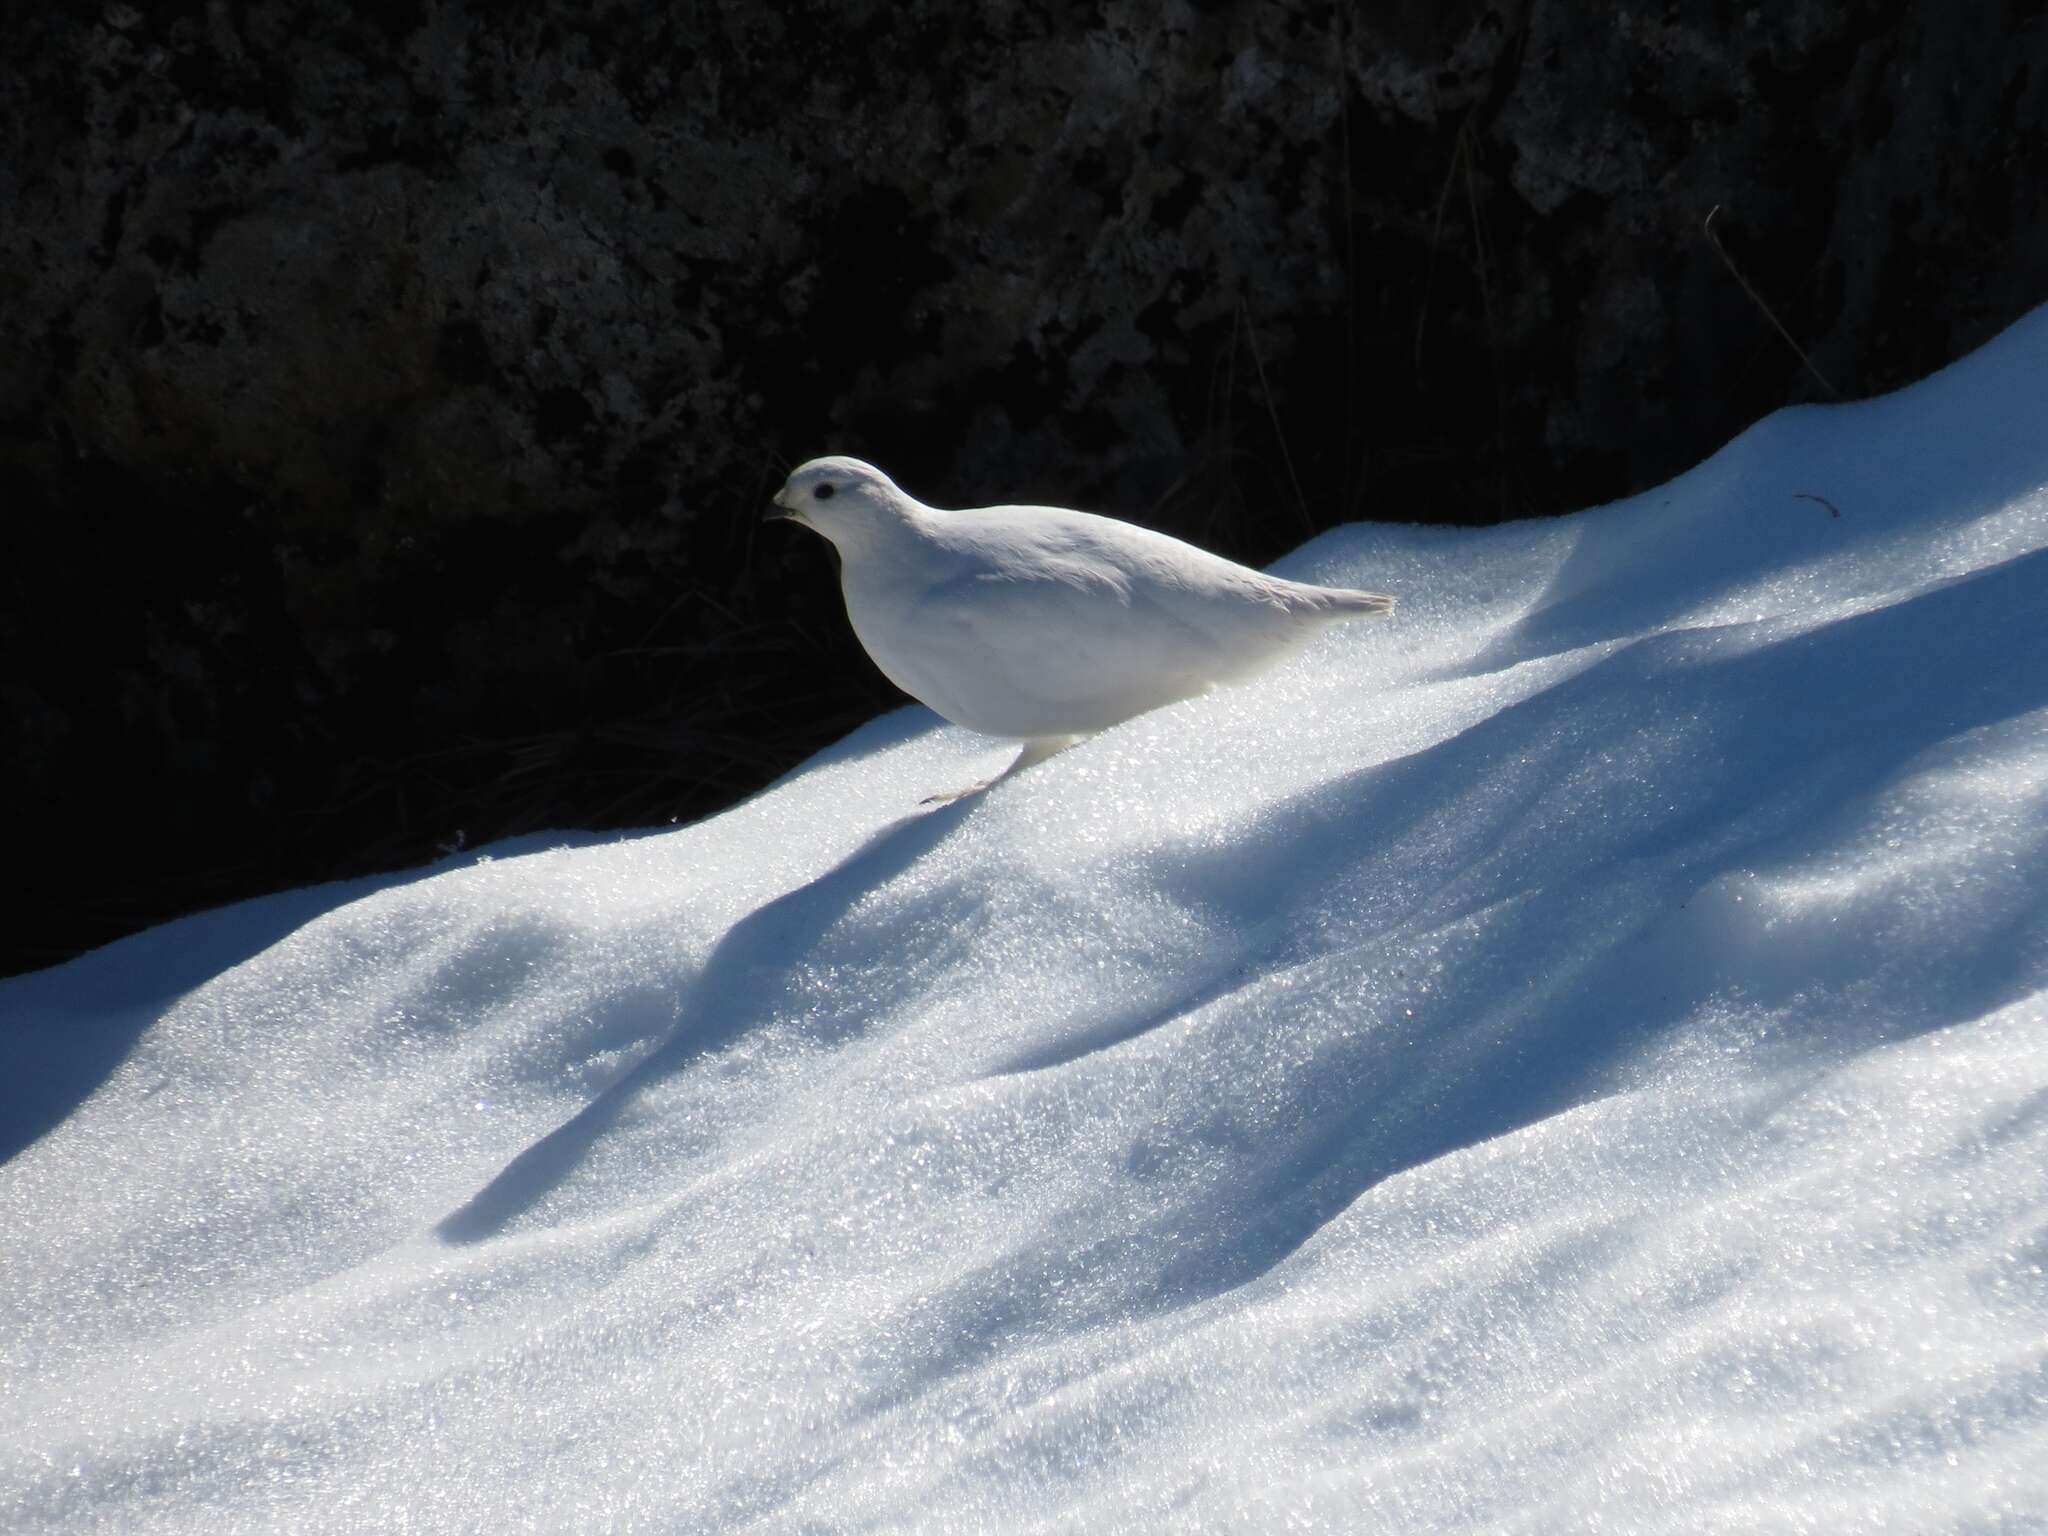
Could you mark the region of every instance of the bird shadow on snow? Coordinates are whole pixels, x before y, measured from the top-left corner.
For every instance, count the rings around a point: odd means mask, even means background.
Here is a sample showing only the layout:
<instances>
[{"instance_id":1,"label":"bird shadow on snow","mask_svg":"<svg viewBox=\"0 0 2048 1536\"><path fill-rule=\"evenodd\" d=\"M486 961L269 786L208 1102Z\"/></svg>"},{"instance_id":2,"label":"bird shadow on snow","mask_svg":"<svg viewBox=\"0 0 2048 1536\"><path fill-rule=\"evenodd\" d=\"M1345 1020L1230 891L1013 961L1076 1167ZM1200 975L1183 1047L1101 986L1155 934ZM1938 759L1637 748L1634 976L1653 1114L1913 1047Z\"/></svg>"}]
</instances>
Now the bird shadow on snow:
<instances>
[{"instance_id":1,"label":"bird shadow on snow","mask_svg":"<svg viewBox=\"0 0 2048 1536\"><path fill-rule=\"evenodd\" d=\"M750 984L757 975L785 973L846 912L936 848L971 812L974 796L900 819L882 828L832 869L770 901L735 924L716 945L691 990L700 1001L651 1052L564 1123L520 1152L467 1202L436 1225L435 1234L449 1243L473 1243L496 1236L574 1174L597 1141L643 1091L662 1079L727 1046L772 1016L782 992Z\"/></svg>"},{"instance_id":2,"label":"bird shadow on snow","mask_svg":"<svg viewBox=\"0 0 2048 1536\"><path fill-rule=\"evenodd\" d=\"M1646 638L1429 748L1306 791L1218 849L1183 850L1160 869L1169 893L1241 942L1177 998L1081 1027L1008 1063L1008 1071L1051 1070L1189 1018L1189 1011L1291 968L1313 994L1317 966L1335 966L1334 998L1363 989L1361 1027L1289 1074L1287 1128L1234 1136L1228 1114L1179 1113L1160 1133L1182 1140L1213 1133L1226 1170L1192 1181L1134 1148L1126 1175L1157 1187L1131 1227L1056 1235L965 1276L924 1305L937 1348L918 1379L952 1375L1016 1330L1068 1307L1058 1282L1076 1266L1127 1278L1100 1295L1101 1322L1139 1307L1166 1311L1229 1292L1273 1270L1378 1183L1624 1089L1632 1068L1717 996L1738 995L1760 1013L1790 1008L1799 1027L1768 1047L1774 1064L1801 1073L1990 1011L2026 993L2048 914L2048 881L1897 923L1915 893L1877 893L1885 919L1828 942L1829 914L1778 931L1728 891L1759 872L1823 867L1862 848L1913 764L1955 738L2048 707L2048 551L2036 552L1891 604L1748 650L1708 647L1684 631ZM1189 1035L1189 1070L1224 1083L1256 1072L1287 1007L1265 988L1247 1006L1279 1009L1267 1031L1226 1024ZM1273 916L1298 910L1300 891L1342 893L1365 884L1393 891L1384 922L1341 926L1329 940ZM1637 756L1580 785L1573 775L1586 759L1635 740ZM1432 949L1445 963L1423 989L1413 958ZM1688 727L1703 708L1715 717L1705 745Z\"/></svg>"},{"instance_id":3,"label":"bird shadow on snow","mask_svg":"<svg viewBox=\"0 0 2048 1536\"><path fill-rule=\"evenodd\" d=\"M1888 604L1753 646L1715 645L1691 630L1648 635L1428 749L1321 786L1253 821L1227 848L1171 850L1154 873L1171 894L1238 936L1232 954L1167 1001L1079 1027L1008 1062L1013 1073L1055 1069L1148 1033L1285 967L1352 966L1368 979L1392 976L1424 947L1440 946L1447 964L1427 991L1391 983L1373 995L1369 1022L1295 1078L1289 1129L1234 1148L1229 1176L1180 1184L1166 1168L1155 1201L1132 1227L1082 1237L1089 1269L1131 1278L1102 1294L1105 1314L1126 1315L1135 1296L1167 1310L1241 1287L1278 1266L1367 1191L1392 1177L1617 1091L1633 1063L1732 980L1763 1008L1789 1001L1815 977L1803 933L1775 938L1732 913L1716 882L1827 859L1867 838L1869 820L1919 757L1963 734L2048 706L2048 552L2035 552ZM639 1093L771 1018L783 994L756 979L788 970L855 904L935 849L972 809L968 800L889 825L833 869L751 913L721 939L693 990L701 1002L648 1057L554 1131L525 1149L436 1231L455 1244L502 1232L566 1181ZM2013 910L1957 913L1893 955L1890 937L1865 937L1827 956L1820 976L1838 1000L1859 974L1884 965L1900 982L1885 1013L1858 1013L1841 1038L1805 1042L1813 1060L1865 1051L2000 1005L2026 986L2026 936L2048 920L2038 881ZM944 1338L917 1377L947 1376L1056 1301L1077 1234L1065 1233L964 1275L920 1305ZM1290 922L1299 890L1340 890L1364 876L1399 890L1383 924L1354 926L1330 943Z\"/></svg>"}]
</instances>

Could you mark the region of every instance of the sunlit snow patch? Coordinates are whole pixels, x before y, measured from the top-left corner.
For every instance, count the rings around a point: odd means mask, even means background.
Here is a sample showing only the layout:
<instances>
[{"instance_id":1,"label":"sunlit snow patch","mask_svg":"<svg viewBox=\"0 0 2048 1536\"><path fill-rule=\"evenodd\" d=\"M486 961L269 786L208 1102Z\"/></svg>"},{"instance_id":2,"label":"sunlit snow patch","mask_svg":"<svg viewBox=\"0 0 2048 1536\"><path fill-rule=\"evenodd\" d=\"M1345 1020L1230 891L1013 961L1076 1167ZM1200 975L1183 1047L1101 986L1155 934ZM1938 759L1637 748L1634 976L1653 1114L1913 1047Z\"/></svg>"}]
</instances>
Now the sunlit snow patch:
<instances>
[{"instance_id":1,"label":"sunlit snow patch","mask_svg":"<svg viewBox=\"0 0 2048 1536\"><path fill-rule=\"evenodd\" d=\"M1286 573L1400 593L1395 623L1329 638L1262 683L1140 718L981 798L927 812L920 799L993 772L1005 749L900 711L749 803L695 827L629 838L530 840L403 879L305 892L190 919L0 989L13 1081L0 1096L0 1529L92 1530L2013 1530L2048 1519L2048 435L2048 314L2037 314L1952 370L1882 401L1779 413L1670 486L1568 519L1487 530L1350 527L1283 561Z\"/></svg>"}]
</instances>

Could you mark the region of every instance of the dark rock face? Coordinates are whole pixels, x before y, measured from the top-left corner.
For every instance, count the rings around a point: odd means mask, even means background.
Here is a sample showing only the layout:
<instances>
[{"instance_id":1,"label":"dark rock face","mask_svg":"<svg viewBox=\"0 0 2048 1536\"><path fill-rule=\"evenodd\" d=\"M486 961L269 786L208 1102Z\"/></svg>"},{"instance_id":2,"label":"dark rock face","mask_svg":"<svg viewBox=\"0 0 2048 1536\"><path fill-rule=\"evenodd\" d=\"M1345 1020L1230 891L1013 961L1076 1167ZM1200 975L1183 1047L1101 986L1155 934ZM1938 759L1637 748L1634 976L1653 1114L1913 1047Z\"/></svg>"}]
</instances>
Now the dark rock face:
<instances>
[{"instance_id":1,"label":"dark rock face","mask_svg":"<svg viewBox=\"0 0 2048 1536\"><path fill-rule=\"evenodd\" d=\"M822 547L756 520L788 462L829 450L872 457L927 500L1056 499L1125 512L1255 560L1350 517L1478 521L1582 506L1671 475L1777 404L1891 388L1960 355L2048 294L2048 20L2033 3L1548 4L839 6L241 3L19 7L0 69L0 771L28 916L8 923L0 965L29 966L183 908L277 885L419 859L457 836L693 815L744 792L891 696L852 648ZM1803 366L1701 231L1712 206L1727 254L1813 361Z\"/></svg>"}]
</instances>

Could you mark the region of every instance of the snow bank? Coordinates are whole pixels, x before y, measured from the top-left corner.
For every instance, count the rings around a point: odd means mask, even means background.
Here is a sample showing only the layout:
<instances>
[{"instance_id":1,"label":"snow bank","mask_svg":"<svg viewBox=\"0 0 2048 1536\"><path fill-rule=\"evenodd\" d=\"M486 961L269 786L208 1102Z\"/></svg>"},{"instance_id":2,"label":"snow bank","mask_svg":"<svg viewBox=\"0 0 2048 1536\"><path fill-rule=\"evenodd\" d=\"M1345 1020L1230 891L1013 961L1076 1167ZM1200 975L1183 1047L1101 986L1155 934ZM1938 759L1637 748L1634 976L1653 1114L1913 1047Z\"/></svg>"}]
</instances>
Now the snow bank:
<instances>
[{"instance_id":1,"label":"snow bank","mask_svg":"<svg viewBox=\"0 0 2048 1536\"><path fill-rule=\"evenodd\" d=\"M1143 717L977 799L927 812L918 800L994 772L1007 752L908 709L873 724L761 797L700 825L621 839L529 840L400 879L297 893L177 923L0 989L12 1080L0 1106L0 1528L53 1530L2015 1530L2048 1520L2048 416L2048 311L1936 378L1878 402L1779 413L1670 486L1562 521L1475 531L1355 526L1296 553L1284 572L1402 594L1395 623L1334 635L1262 683Z\"/></svg>"}]
</instances>

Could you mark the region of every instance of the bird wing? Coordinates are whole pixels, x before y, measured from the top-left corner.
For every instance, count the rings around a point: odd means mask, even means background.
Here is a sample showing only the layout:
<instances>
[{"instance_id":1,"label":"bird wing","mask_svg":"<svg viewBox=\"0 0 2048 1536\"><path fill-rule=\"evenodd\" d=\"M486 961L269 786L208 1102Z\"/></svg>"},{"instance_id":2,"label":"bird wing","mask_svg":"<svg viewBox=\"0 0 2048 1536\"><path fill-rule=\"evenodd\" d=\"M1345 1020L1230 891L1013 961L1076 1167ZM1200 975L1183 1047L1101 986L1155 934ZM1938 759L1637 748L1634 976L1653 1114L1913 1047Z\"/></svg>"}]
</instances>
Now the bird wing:
<instances>
[{"instance_id":1,"label":"bird wing","mask_svg":"<svg viewBox=\"0 0 2048 1536\"><path fill-rule=\"evenodd\" d=\"M980 690L982 700L959 702L962 711L984 702L1010 719L1008 734L1035 734L1029 723L1041 710L1048 732L1096 730L1150 708L1201 692L1218 676L1220 662L1213 637L1185 620L1148 582L1086 555L1050 555L1040 552L1026 562L995 562L927 588L919 605L929 633L946 638L962 684Z\"/></svg>"}]
</instances>

